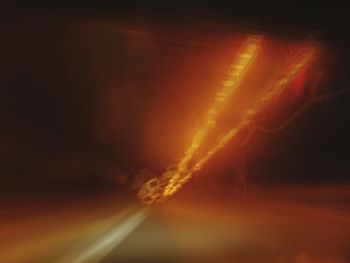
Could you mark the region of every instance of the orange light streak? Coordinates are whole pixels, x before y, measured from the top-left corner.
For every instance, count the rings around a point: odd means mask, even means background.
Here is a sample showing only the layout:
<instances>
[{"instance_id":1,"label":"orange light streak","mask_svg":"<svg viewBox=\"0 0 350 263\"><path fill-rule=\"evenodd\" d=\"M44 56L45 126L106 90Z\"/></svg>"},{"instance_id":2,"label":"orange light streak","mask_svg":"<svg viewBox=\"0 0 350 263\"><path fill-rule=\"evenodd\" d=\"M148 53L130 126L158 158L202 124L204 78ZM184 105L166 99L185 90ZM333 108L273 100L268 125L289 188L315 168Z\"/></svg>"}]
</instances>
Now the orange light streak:
<instances>
[{"instance_id":1,"label":"orange light streak","mask_svg":"<svg viewBox=\"0 0 350 263\"><path fill-rule=\"evenodd\" d=\"M189 180L194 172L199 171L208 160L217 152L221 149L238 134L238 132L247 127L251 123L252 119L261 108L265 105L273 98L277 96L289 85L299 72L305 68L311 62L314 57L316 52L316 48L312 47L306 50L299 58L299 59L287 69L287 73L273 85L267 91L261 99L252 107L246 111L241 120L237 125L237 126L229 130L219 141L214 147L207 152L205 156L198 161L186 174L174 176L166 187L164 191L164 196L171 195L174 193L185 183Z\"/></svg>"},{"instance_id":2,"label":"orange light streak","mask_svg":"<svg viewBox=\"0 0 350 263\"><path fill-rule=\"evenodd\" d=\"M213 147L201 158L193 165L189 165L198 150L210 132L215 126L217 117L227 103L229 99L235 92L238 88L241 81L246 74L258 52L262 38L250 37L245 42L236 58L231 65L227 74L226 80L223 81L221 89L216 93L214 103L209 109L205 116L206 116L203 126L195 133L191 144L176 166L176 169L170 169L157 178L154 178L146 182L139 192L138 195L141 201L146 204L158 203L164 201L178 190L190 179L194 172L199 171L211 157L221 149L226 146L228 142L235 138L238 133L251 124L255 115L271 102L272 99L276 97L291 84L300 72L304 70L314 59L318 49L312 46L306 46L302 53L296 59L294 63L287 67L286 72L281 78L268 88L259 100L243 114L239 123L218 140L217 144Z\"/></svg>"},{"instance_id":3,"label":"orange light streak","mask_svg":"<svg viewBox=\"0 0 350 263\"><path fill-rule=\"evenodd\" d=\"M170 195L178 189L179 182L182 186L183 179L188 177L188 175L184 176L184 175L188 169L188 164L208 134L213 128L215 126L218 113L222 110L227 103L229 99L235 92L238 88L241 81L247 72L253 61L257 53L261 39L260 37L254 37L250 36L245 42L241 50L229 68L226 79L222 83L221 89L216 93L214 103L209 109L206 115L206 118L203 125L196 133L193 138L192 143L185 153L185 154L179 162L175 173L169 181L168 185L165 188L163 194L166 196Z\"/></svg>"},{"instance_id":4,"label":"orange light streak","mask_svg":"<svg viewBox=\"0 0 350 263\"><path fill-rule=\"evenodd\" d=\"M298 73L307 67L310 63L314 57L316 52L316 48L310 48L300 56L299 60L288 68L287 73L273 85L255 105L246 111L238 125L230 130L222 137L217 145L207 152L207 154L200 160L196 164L193 168L193 172L200 170L209 158L213 155L219 150L223 148L227 143L235 137L239 131L246 127L251 123L252 119L258 111L260 109L265 105L273 98L277 96L291 83Z\"/></svg>"}]
</instances>

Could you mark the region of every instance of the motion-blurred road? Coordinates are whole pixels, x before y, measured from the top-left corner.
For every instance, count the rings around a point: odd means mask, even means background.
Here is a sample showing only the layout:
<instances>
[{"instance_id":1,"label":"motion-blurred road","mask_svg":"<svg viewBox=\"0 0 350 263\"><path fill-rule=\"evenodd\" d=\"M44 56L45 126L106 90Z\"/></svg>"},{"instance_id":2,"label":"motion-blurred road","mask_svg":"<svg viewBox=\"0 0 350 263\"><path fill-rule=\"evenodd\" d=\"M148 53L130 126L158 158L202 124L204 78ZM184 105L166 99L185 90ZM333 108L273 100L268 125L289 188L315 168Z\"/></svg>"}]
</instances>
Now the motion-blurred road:
<instances>
[{"instance_id":1,"label":"motion-blurred road","mask_svg":"<svg viewBox=\"0 0 350 263\"><path fill-rule=\"evenodd\" d=\"M164 204L157 207L149 208L140 207L132 195L108 194L80 198L38 199L24 203L20 199L3 201L1 217L0 262L137 262L219 262L258 263L270 262L283 263L341 263L350 262L350 189L337 187L322 188L276 188L272 190L255 189L245 198L234 197L229 189L185 189Z\"/></svg>"}]
</instances>

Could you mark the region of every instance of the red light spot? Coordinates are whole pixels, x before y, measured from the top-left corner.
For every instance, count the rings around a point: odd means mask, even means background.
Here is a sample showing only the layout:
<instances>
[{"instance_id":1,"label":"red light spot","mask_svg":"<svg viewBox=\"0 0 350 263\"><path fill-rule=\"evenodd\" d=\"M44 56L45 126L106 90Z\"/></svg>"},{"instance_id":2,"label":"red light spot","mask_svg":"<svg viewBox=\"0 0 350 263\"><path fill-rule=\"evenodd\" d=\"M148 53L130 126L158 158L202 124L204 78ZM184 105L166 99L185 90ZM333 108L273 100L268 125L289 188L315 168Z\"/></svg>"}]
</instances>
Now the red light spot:
<instances>
[{"instance_id":1,"label":"red light spot","mask_svg":"<svg viewBox=\"0 0 350 263\"><path fill-rule=\"evenodd\" d=\"M306 74L305 70L301 70L300 72L295 78L292 84L293 89L296 96L300 96L303 92L304 91L305 83Z\"/></svg>"}]
</instances>

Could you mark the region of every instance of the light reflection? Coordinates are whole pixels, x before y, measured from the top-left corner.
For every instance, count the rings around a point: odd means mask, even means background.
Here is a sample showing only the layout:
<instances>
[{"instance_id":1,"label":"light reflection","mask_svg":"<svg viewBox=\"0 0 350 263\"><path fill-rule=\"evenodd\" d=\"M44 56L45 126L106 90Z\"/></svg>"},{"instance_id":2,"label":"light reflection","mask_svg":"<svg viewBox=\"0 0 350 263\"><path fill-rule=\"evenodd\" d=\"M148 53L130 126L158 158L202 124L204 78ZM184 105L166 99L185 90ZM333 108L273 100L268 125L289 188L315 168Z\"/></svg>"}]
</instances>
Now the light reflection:
<instances>
[{"instance_id":1,"label":"light reflection","mask_svg":"<svg viewBox=\"0 0 350 263\"><path fill-rule=\"evenodd\" d=\"M117 246L136 228L146 219L149 213L149 209L144 208L137 211L130 215L121 222L114 228L90 246L82 249L81 251L77 251L69 258L66 257L58 263L73 263L94 262L98 262L105 256L109 253Z\"/></svg>"}]
</instances>

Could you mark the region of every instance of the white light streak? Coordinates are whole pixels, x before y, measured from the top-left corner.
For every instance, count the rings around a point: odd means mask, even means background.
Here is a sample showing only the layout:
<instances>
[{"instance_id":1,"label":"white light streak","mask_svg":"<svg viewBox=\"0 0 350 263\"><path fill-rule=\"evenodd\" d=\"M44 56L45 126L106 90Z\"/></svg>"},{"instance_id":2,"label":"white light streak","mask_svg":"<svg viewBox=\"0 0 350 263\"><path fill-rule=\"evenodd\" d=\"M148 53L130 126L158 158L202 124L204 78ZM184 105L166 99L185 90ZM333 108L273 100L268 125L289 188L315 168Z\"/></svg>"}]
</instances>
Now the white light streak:
<instances>
[{"instance_id":1,"label":"white light streak","mask_svg":"<svg viewBox=\"0 0 350 263\"><path fill-rule=\"evenodd\" d=\"M102 259L124 240L127 236L143 222L147 217L149 213L149 208L144 208L137 211L129 216L119 223L116 227L112 229L105 235L97 241L73 258L69 260L64 260L64 262L77 263L91 263L98 262Z\"/></svg>"}]
</instances>

